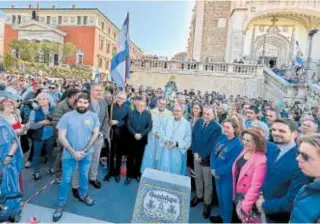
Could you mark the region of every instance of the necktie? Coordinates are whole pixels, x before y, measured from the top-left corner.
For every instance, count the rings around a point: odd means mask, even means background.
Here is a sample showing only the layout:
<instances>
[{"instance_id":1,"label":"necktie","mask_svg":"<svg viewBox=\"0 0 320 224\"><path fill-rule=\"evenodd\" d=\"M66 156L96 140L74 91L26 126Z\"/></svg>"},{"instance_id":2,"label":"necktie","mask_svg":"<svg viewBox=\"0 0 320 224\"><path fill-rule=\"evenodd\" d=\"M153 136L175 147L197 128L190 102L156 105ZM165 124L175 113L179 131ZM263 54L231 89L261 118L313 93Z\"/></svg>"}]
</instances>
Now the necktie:
<instances>
[{"instance_id":1,"label":"necktie","mask_svg":"<svg viewBox=\"0 0 320 224\"><path fill-rule=\"evenodd\" d=\"M279 148L279 147L276 148L275 157L275 161L274 161L275 163L278 159L279 155L281 151Z\"/></svg>"}]
</instances>

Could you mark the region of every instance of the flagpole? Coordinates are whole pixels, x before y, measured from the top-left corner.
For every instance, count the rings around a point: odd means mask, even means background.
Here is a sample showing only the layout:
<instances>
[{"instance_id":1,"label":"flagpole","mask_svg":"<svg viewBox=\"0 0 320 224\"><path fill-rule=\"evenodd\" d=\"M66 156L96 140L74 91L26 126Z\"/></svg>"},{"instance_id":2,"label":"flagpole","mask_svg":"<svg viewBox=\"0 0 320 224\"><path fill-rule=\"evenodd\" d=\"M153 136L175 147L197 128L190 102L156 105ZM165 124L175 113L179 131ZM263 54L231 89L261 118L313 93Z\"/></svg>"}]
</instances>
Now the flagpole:
<instances>
[{"instance_id":1,"label":"flagpole","mask_svg":"<svg viewBox=\"0 0 320 224\"><path fill-rule=\"evenodd\" d=\"M127 10L127 40L125 41L128 41L128 45L129 51L127 58L125 69L126 69L125 74L125 88L127 84L127 76L131 75L130 74L130 45L129 30L130 19L129 18L129 10Z\"/></svg>"}]
</instances>

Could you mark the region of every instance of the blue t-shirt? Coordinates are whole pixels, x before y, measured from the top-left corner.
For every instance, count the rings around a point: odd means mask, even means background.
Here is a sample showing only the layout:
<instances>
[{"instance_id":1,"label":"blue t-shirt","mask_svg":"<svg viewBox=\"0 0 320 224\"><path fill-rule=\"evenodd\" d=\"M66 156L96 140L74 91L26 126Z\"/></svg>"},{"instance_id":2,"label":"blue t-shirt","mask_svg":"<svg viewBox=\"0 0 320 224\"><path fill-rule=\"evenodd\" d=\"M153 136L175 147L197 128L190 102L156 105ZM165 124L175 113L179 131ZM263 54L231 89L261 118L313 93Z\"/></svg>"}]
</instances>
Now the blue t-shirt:
<instances>
[{"instance_id":1,"label":"blue t-shirt","mask_svg":"<svg viewBox=\"0 0 320 224\"><path fill-rule=\"evenodd\" d=\"M57 130L67 130L66 137L72 147L76 151L80 151L84 149L90 140L93 134L93 130L96 128L99 128L100 124L99 119L96 113L89 111L83 114L81 114L76 111L71 111L63 115L57 125ZM68 150L64 150L62 158L67 159L73 158L71 154ZM92 147L88 153L88 154L92 153Z\"/></svg>"}]
</instances>

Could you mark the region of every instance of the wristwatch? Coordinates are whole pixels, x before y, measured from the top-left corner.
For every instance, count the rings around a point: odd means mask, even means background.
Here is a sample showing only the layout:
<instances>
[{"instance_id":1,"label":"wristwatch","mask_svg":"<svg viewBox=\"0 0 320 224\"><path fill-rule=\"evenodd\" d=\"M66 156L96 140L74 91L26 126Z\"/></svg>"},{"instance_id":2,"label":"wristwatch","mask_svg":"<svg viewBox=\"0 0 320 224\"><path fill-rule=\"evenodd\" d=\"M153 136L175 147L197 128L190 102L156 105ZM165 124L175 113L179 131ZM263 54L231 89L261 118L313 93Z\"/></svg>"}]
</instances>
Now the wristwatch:
<instances>
[{"instance_id":1,"label":"wristwatch","mask_svg":"<svg viewBox=\"0 0 320 224\"><path fill-rule=\"evenodd\" d=\"M7 157L11 157L12 159L13 155L9 155L8 153Z\"/></svg>"},{"instance_id":2,"label":"wristwatch","mask_svg":"<svg viewBox=\"0 0 320 224\"><path fill-rule=\"evenodd\" d=\"M176 142L176 146L178 149L179 145L178 142Z\"/></svg>"}]
</instances>

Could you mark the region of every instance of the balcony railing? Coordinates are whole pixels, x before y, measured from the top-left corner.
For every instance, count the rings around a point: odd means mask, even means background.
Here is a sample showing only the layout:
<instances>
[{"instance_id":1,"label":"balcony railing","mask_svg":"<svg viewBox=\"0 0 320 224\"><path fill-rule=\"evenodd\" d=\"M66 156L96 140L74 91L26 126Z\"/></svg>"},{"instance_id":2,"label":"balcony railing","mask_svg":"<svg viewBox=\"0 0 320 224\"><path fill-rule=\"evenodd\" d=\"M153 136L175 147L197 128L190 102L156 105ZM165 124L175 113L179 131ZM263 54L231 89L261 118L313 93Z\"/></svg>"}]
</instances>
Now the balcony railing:
<instances>
[{"instance_id":1,"label":"balcony railing","mask_svg":"<svg viewBox=\"0 0 320 224\"><path fill-rule=\"evenodd\" d=\"M131 60L131 70L136 71L143 70L165 72L185 72L194 73L206 73L206 74L215 72L222 73L227 73L241 75L255 75L262 74L262 66L258 65L237 64L213 62L214 63L192 62L167 61L155 60Z\"/></svg>"},{"instance_id":2,"label":"balcony railing","mask_svg":"<svg viewBox=\"0 0 320 224\"><path fill-rule=\"evenodd\" d=\"M315 104L319 104L320 100L320 86L315 84L312 84L308 86L307 91L307 95L308 101L311 101L315 106Z\"/></svg>"}]
</instances>

